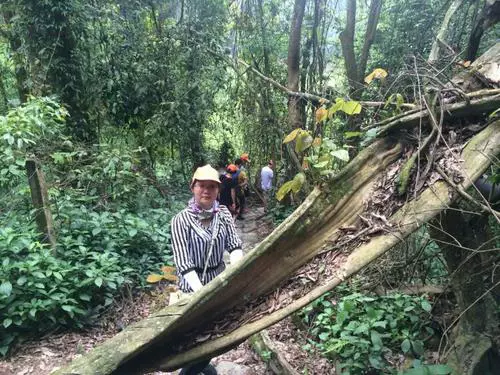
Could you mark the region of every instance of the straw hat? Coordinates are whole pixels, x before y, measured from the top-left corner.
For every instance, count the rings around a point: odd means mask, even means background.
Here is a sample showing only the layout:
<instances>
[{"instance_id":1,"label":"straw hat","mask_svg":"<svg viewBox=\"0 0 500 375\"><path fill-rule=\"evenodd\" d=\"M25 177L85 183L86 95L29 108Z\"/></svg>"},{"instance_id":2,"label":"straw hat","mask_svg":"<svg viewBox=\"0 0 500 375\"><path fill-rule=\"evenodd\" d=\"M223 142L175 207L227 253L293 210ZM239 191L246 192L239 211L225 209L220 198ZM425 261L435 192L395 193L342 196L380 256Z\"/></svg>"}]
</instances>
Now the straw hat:
<instances>
[{"instance_id":1,"label":"straw hat","mask_svg":"<svg viewBox=\"0 0 500 375\"><path fill-rule=\"evenodd\" d=\"M197 168L192 178L191 186L197 181L203 180L206 181L212 181L216 182L220 184L219 175L219 174L216 169L215 169L208 164L207 165Z\"/></svg>"}]
</instances>

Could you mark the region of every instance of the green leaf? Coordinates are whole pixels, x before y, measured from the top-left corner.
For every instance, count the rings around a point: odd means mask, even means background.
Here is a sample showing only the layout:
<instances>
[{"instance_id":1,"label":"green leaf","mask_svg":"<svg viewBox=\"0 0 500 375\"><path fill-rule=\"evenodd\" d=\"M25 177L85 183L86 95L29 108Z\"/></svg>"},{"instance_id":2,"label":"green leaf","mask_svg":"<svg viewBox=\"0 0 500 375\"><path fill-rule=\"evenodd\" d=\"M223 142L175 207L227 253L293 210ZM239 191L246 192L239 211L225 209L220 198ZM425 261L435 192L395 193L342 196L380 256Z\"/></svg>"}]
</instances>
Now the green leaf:
<instances>
[{"instance_id":1,"label":"green leaf","mask_svg":"<svg viewBox=\"0 0 500 375\"><path fill-rule=\"evenodd\" d=\"M71 312L72 312L73 308L73 306L69 305L62 305L61 307L64 311Z\"/></svg>"},{"instance_id":2,"label":"green leaf","mask_svg":"<svg viewBox=\"0 0 500 375\"><path fill-rule=\"evenodd\" d=\"M331 151L330 154L331 155L334 157L346 162L350 161L349 160L349 154L347 150L343 149L338 149L340 150Z\"/></svg>"},{"instance_id":3,"label":"green leaf","mask_svg":"<svg viewBox=\"0 0 500 375\"><path fill-rule=\"evenodd\" d=\"M319 169L323 168L327 166L329 162L328 160L324 160L324 161L319 162L315 164L313 164L313 167Z\"/></svg>"},{"instance_id":4,"label":"green leaf","mask_svg":"<svg viewBox=\"0 0 500 375\"><path fill-rule=\"evenodd\" d=\"M431 365L427 366L431 374L432 375L448 375L452 373L452 369L448 366L443 364L438 364L434 365Z\"/></svg>"},{"instance_id":5,"label":"green leaf","mask_svg":"<svg viewBox=\"0 0 500 375\"><path fill-rule=\"evenodd\" d=\"M101 287L103 283L103 279L101 277L97 277L94 281L95 285L100 288Z\"/></svg>"},{"instance_id":6,"label":"green leaf","mask_svg":"<svg viewBox=\"0 0 500 375\"><path fill-rule=\"evenodd\" d=\"M296 153L300 153L304 151L311 146L313 142L313 138L308 131L304 131L296 137L295 151Z\"/></svg>"},{"instance_id":7,"label":"green leaf","mask_svg":"<svg viewBox=\"0 0 500 375\"><path fill-rule=\"evenodd\" d=\"M421 306L424 310L424 311L429 312L432 310L432 306L431 305L428 301L424 299L423 301L422 299Z\"/></svg>"},{"instance_id":8,"label":"green leaf","mask_svg":"<svg viewBox=\"0 0 500 375\"><path fill-rule=\"evenodd\" d=\"M344 134L344 138L347 139L348 139L361 136L363 135L363 132L356 131L354 132L350 131L352 132L345 132Z\"/></svg>"},{"instance_id":9,"label":"green leaf","mask_svg":"<svg viewBox=\"0 0 500 375\"><path fill-rule=\"evenodd\" d=\"M92 231L92 235L94 236L100 233L103 230L99 227L95 228Z\"/></svg>"},{"instance_id":10,"label":"green leaf","mask_svg":"<svg viewBox=\"0 0 500 375\"><path fill-rule=\"evenodd\" d=\"M303 185L306 179L305 174L301 172L299 173L297 173L292 181L291 189L293 193L297 193L299 191Z\"/></svg>"},{"instance_id":11,"label":"green leaf","mask_svg":"<svg viewBox=\"0 0 500 375\"><path fill-rule=\"evenodd\" d=\"M401 349L405 354L409 352L411 348L411 343L409 339L405 339L402 343L401 345Z\"/></svg>"},{"instance_id":12,"label":"green leaf","mask_svg":"<svg viewBox=\"0 0 500 375\"><path fill-rule=\"evenodd\" d=\"M413 350L414 352L419 355L423 355L424 353L424 349L423 342L420 340L414 340L413 342L412 340L412 344Z\"/></svg>"},{"instance_id":13,"label":"green leaf","mask_svg":"<svg viewBox=\"0 0 500 375\"><path fill-rule=\"evenodd\" d=\"M380 335L377 331L373 330L371 330L370 334L371 340L373 344L377 349L381 349L383 346L382 339Z\"/></svg>"},{"instance_id":14,"label":"green leaf","mask_svg":"<svg viewBox=\"0 0 500 375\"><path fill-rule=\"evenodd\" d=\"M22 276L17 279L17 283L20 287L21 286L25 284L27 280L26 276Z\"/></svg>"},{"instance_id":15,"label":"green leaf","mask_svg":"<svg viewBox=\"0 0 500 375\"><path fill-rule=\"evenodd\" d=\"M86 294L82 294L78 297L82 300L85 301L89 301L91 300L91 296Z\"/></svg>"},{"instance_id":16,"label":"green leaf","mask_svg":"<svg viewBox=\"0 0 500 375\"><path fill-rule=\"evenodd\" d=\"M130 228L128 231L130 237L134 237L137 233L138 232L137 229L133 228Z\"/></svg>"},{"instance_id":17,"label":"green leaf","mask_svg":"<svg viewBox=\"0 0 500 375\"><path fill-rule=\"evenodd\" d=\"M280 201L288 194L291 189L293 182L293 180L292 180L284 183L278 190L276 194L276 198L279 202Z\"/></svg>"},{"instance_id":18,"label":"green leaf","mask_svg":"<svg viewBox=\"0 0 500 375\"><path fill-rule=\"evenodd\" d=\"M357 101L348 101L344 103L342 107L342 111L349 115L359 114L360 113L362 108L359 102Z\"/></svg>"},{"instance_id":19,"label":"green leaf","mask_svg":"<svg viewBox=\"0 0 500 375\"><path fill-rule=\"evenodd\" d=\"M8 328L12 323L12 319L8 318L6 318L5 320L4 318L3 324L4 328Z\"/></svg>"},{"instance_id":20,"label":"green leaf","mask_svg":"<svg viewBox=\"0 0 500 375\"><path fill-rule=\"evenodd\" d=\"M12 285L9 281L5 281L1 284L0 285L0 294L2 294L8 297L9 296L11 295L12 289Z\"/></svg>"}]
</instances>

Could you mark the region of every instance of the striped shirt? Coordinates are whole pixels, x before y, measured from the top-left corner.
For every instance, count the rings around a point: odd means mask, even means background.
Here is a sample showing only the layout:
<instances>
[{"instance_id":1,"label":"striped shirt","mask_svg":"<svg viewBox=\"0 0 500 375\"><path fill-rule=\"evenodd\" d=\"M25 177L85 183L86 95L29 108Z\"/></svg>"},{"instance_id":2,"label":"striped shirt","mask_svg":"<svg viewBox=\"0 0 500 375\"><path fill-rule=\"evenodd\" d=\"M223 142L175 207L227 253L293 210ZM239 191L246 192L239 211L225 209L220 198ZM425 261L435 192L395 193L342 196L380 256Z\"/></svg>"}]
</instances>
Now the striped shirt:
<instances>
[{"instance_id":1,"label":"striped shirt","mask_svg":"<svg viewBox=\"0 0 500 375\"><path fill-rule=\"evenodd\" d=\"M180 212L173 218L171 223L172 243L174 259L179 280L179 288L184 292L192 292L191 288L183 276L189 272L195 270L203 285L207 284L225 269L223 258L224 251L230 252L236 249L240 249L242 244L235 228L231 213L224 205L220 205L219 210L214 216L209 226L205 228L198 219L197 214L187 208ZM211 255L208 261L207 271L203 281L202 276L203 272L212 239L214 237L214 244Z\"/></svg>"}]
</instances>

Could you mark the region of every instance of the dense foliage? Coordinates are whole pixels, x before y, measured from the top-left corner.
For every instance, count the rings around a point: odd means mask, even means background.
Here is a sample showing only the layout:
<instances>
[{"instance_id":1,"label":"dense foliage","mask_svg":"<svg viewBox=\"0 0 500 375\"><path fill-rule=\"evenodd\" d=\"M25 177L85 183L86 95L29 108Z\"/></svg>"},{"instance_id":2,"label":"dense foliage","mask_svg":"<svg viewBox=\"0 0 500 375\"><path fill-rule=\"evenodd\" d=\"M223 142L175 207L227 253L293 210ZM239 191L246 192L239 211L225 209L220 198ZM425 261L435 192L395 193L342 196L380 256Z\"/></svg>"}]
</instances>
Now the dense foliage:
<instances>
[{"instance_id":1,"label":"dense foliage","mask_svg":"<svg viewBox=\"0 0 500 375\"><path fill-rule=\"evenodd\" d=\"M299 90L312 96L285 92L290 75L293 23L294 1L158 0L143 1L123 0L6 0L0 3L0 255L0 354L5 355L19 337L62 327L80 328L96 322L100 313L127 291L145 287L146 275L171 261L169 219L186 204L188 182L194 166L209 162L222 168L243 152L251 153L250 177L252 182L269 160L276 160L274 198L270 203L270 215L277 224L285 220L312 187L338 173L357 151L374 138L376 130L360 131L360 126L398 114L420 101L420 80L430 71L440 76L431 83L437 86L471 62L464 61L473 33L490 1L463 1L451 20L440 62L424 71L417 68L426 62L451 1L443 0L384 1L371 38L368 34L374 2L314 0L305 2L298 43ZM304 322L310 326L311 345L339 365L339 371L355 374L369 368L387 372L395 355L420 358L408 373L447 373L446 368L427 365L422 355L429 330L430 306L426 298L403 295L373 296L349 289L339 297L325 296L301 312ZM413 235L380 263L392 272L383 282L390 288L404 284L439 284L451 281L439 244L430 239L428 227ZM35 162L44 176L55 238L53 247L38 222L26 161ZM345 46L341 42L351 16L355 16L351 53L359 66L364 55L367 60L353 83ZM476 46L481 53L500 37L498 25L491 20ZM300 128L293 128L289 108L293 98L297 98ZM369 268L361 277L370 282L380 271ZM491 228L498 241L498 223L491 221ZM355 4L355 14L346 14Z\"/></svg>"}]
</instances>

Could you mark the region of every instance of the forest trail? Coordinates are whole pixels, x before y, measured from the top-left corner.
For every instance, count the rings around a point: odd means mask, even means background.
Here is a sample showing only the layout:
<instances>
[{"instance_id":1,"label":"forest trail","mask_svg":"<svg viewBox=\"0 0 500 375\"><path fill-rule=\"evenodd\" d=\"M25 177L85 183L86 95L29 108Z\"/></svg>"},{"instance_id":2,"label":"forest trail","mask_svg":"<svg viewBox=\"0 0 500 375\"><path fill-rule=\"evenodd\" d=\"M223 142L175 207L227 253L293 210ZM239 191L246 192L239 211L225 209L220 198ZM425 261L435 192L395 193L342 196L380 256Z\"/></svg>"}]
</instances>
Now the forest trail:
<instances>
[{"instance_id":1,"label":"forest trail","mask_svg":"<svg viewBox=\"0 0 500 375\"><path fill-rule=\"evenodd\" d=\"M162 301L157 301L165 295L167 288L160 287L152 292L142 293L131 298L127 297L113 309L105 313L98 326L94 327L83 332L72 332L54 333L22 343L8 358L0 360L0 375L47 375L109 338L115 335L126 326L147 316L163 307ZM253 351L247 341L237 348L215 358L213 362L217 367L219 374L261 375L266 373L266 365ZM245 255L272 230L272 224L268 218L264 217L263 207L254 203L250 203L244 220L236 220L235 225L242 241ZM177 372L153 372L154 375L167 374L177 374Z\"/></svg>"}]
</instances>

